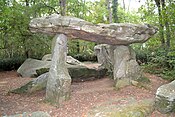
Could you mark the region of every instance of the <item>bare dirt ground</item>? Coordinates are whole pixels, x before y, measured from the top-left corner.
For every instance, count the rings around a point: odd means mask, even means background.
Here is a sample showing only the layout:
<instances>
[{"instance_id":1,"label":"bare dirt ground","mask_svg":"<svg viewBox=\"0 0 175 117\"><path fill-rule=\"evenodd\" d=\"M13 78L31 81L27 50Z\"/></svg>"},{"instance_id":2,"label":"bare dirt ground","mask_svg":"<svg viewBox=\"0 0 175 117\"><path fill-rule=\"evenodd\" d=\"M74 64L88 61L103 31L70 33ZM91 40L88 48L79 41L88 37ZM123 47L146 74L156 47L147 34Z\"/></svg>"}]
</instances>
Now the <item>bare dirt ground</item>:
<instances>
[{"instance_id":1,"label":"bare dirt ground","mask_svg":"<svg viewBox=\"0 0 175 117\"><path fill-rule=\"evenodd\" d=\"M12 115L21 113L26 112L43 111L47 112L53 117L86 117L88 110L94 106L104 102L110 99L121 98L133 97L138 100L140 100L150 98L154 98L155 96L156 89L161 85L167 83L167 82L161 79L161 78L154 75L151 75L147 73L145 75L150 78L151 82L151 87L149 90L144 88L140 88L133 86L129 86L120 90L114 90L113 86L113 82L114 81L109 78L104 78L93 81L89 81L76 83L72 83L71 94L71 98L69 101L65 102L58 108L51 106L46 103L44 103L45 91L40 91L34 94L29 94L31 95L25 94L20 95L16 94L8 94L8 91L21 86L31 80L31 78L22 78L17 75L16 71L11 71L7 72L0 72L0 116L7 115ZM165 115L163 115L158 112L155 111L151 116L152 117L168 117ZM174 117L173 114L172 117Z\"/></svg>"}]
</instances>

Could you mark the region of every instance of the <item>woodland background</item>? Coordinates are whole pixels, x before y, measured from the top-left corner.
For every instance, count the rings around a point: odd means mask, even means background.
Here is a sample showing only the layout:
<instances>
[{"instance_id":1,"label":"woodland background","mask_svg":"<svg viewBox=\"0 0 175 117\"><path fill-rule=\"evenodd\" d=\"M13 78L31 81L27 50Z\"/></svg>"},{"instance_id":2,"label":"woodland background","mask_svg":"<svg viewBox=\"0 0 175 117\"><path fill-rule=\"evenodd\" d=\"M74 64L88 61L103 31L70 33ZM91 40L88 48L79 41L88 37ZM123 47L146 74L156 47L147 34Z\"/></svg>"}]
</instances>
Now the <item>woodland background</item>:
<instances>
[{"instance_id":1,"label":"woodland background","mask_svg":"<svg viewBox=\"0 0 175 117\"><path fill-rule=\"evenodd\" d=\"M34 58L41 59L43 55L51 53L51 42L53 37L42 34L33 34L29 31L28 24L32 18L44 16L55 13L59 14L64 15L74 16L86 20L95 24L100 23L133 23L137 24L144 23L152 25L157 26L159 29L158 33L151 39L145 43L141 44L136 44L132 45L136 52L138 61L142 66L145 71L156 74L166 79L171 80L175 80L175 1L171 0L146 0L145 4L141 6L138 10L132 11L128 10L129 6L125 6L125 0L122 1L123 5L121 6L118 2L118 0L101 0L97 1L81 0L19 0L0 0L0 70L15 70L23 63L26 58ZM89 61L96 61L96 58L94 54L94 46L97 44L95 43L79 40L69 40L68 45L69 47L68 54L82 61L88 60Z\"/></svg>"}]
</instances>

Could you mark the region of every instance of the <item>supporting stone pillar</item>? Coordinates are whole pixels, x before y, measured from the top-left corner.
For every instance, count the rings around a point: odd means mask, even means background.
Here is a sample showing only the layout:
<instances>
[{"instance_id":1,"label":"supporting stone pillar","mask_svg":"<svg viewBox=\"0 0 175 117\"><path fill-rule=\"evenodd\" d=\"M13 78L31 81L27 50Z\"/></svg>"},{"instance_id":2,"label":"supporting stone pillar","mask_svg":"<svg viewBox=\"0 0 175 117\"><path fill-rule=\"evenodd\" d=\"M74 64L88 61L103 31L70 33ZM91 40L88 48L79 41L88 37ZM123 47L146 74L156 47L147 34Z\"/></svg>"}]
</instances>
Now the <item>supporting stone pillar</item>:
<instances>
[{"instance_id":1,"label":"supporting stone pillar","mask_svg":"<svg viewBox=\"0 0 175 117\"><path fill-rule=\"evenodd\" d=\"M131 84L132 79L133 80L136 80L140 78L141 78L142 74L141 69L137 62L136 61L136 56L134 51L130 46L118 45L116 47L115 45L114 54L114 69L113 73L115 82L116 82L115 87L117 88L121 88Z\"/></svg>"},{"instance_id":2,"label":"supporting stone pillar","mask_svg":"<svg viewBox=\"0 0 175 117\"><path fill-rule=\"evenodd\" d=\"M114 51L113 53L114 48L113 48L114 46L106 44L99 44L101 45L96 45L94 48L95 53L97 56L98 63L102 64L101 65L101 67L103 67L107 69L108 70L108 74L111 75L112 75L113 69L113 57Z\"/></svg>"},{"instance_id":3,"label":"supporting stone pillar","mask_svg":"<svg viewBox=\"0 0 175 117\"><path fill-rule=\"evenodd\" d=\"M52 51L52 59L51 66L49 71L49 75L47 83L46 92L46 100L52 104L56 106L59 106L61 102L62 102L69 99L70 98L70 94L71 78L68 72L68 70L65 64L66 63L67 49L67 37L65 35L61 34L60 35L56 35L55 45L53 50Z\"/></svg>"}]
</instances>

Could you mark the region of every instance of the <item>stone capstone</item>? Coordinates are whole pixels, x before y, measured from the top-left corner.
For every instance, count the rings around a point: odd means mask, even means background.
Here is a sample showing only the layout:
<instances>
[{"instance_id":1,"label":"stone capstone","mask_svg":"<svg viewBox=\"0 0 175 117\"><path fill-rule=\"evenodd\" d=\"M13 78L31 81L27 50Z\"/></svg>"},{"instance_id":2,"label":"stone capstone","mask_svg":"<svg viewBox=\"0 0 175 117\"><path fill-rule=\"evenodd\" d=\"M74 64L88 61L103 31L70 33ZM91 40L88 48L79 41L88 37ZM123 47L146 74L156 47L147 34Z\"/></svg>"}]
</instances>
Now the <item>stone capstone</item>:
<instances>
[{"instance_id":1,"label":"stone capstone","mask_svg":"<svg viewBox=\"0 0 175 117\"><path fill-rule=\"evenodd\" d=\"M57 38L55 44L55 46L52 52L52 57L51 66L49 70L49 74L47 82L46 91L46 100L51 104L57 106L59 106L62 102L67 100L71 98L70 97L71 78L68 72L68 70L66 66L67 47L67 37L64 35L62 34L54 36Z\"/></svg>"},{"instance_id":2,"label":"stone capstone","mask_svg":"<svg viewBox=\"0 0 175 117\"><path fill-rule=\"evenodd\" d=\"M114 79L116 83L115 87L117 88L121 88L125 86L130 85L132 80L139 80L137 79L141 78L142 74L141 69L139 65L136 61L136 56L134 51L131 47L127 46L119 45L121 46L116 46L114 50L114 72L113 70Z\"/></svg>"},{"instance_id":3,"label":"stone capstone","mask_svg":"<svg viewBox=\"0 0 175 117\"><path fill-rule=\"evenodd\" d=\"M152 26L144 24L145 25L137 24L125 24L121 23L119 24L115 23L111 24L93 24L84 20L75 17L67 16L61 16L57 14L52 14L52 15L44 17L32 19L29 25L30 30L33 32L39 32L53 35L60 34L64 34L70 38L76 39L80 39L99 43L103 44L118 45L128 45L134 43L142 43L146 41L153 35L157 32L156 28Z\"/></svg>"},{"instance_id":4,"label":"stone capstone","mask_svg":"<svg viewBox=\"0 0 175 117\"><path fill-rule=\"evenodd\" d=\"M173 81L172 82L161 86L157 89L156 96L156 109L160 112L164 114L168 113L175 112L175 80Z\"/></svg>"}]
</instances>

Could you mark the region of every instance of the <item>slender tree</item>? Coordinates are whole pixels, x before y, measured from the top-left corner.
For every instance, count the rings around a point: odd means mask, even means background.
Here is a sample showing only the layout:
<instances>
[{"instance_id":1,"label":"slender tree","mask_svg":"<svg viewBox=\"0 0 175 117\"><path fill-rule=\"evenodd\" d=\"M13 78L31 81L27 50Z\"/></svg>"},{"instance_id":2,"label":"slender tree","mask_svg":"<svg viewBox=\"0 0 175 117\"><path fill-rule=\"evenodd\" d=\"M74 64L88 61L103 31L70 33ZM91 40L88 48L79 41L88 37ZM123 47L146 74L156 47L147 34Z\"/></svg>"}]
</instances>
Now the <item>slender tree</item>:
<instances>
[{"instance_id":1,"label":"slender tree","mask_svg":"<svg viewBox=\"0 0 175 117\"><path fill-rule=\"evenodd\" d=\"M171 41L170 27L169 25L167 12L166 7L165 0L155 0L156 5L158 8L159 19L159 23L160 29L159 28L160 33L160 37L162 46L164 47L167 46L165 47L170 48L170 39Z\"/></svg>"},{"instance_id":2,"label":"slender tree","mask_svg":"<svg viewBox=\"0 0 175 117\"><path fill-rule=\"evenodd\" d=\"M108 17L109 23L112 23L112 12L111 7L112 1L110 0L106 0L108 12Z\"/></svg>"},{"instance_id":3,"label":"slender tree","mask_svg":"<svg viewBox=\"0 0 175 117\"><path fill-rule=\"evenodd\" d=\"M59 0L60 10L61 15L64 16L66 15L66 0Z\"/></svg>"},{"instance_id":4,"label":"slender tree","mask_svg":"<svg viewBox=\"0 0 175 117\"><path fill-rule=\"evenodd\" d=\"M161 4L160 0L155 0L156 5L158 9L159 18L159 22L160 30L159 28L160 33L160 37L162 46L165 46L165 40L164 35L164 31L163 18L162 13Z\"/></svg>"},{"instance_id":5,"label":"slender tree","mask_svg":"<svg viewBox=\"0 0 175 117\"><path fill-rule=\"evenodd\" d=\"M128 11L129 12L131 0L129 0Z\"/></svg>"},{"instance_id":6,"label":"slender tree","mask_svg":"<svg viewBox=\"0 0 175 117\"><path fill-rule=\"evenodd\" d=\"M125 3L125 1L124 0L121 2L123 2L123 6L124 12L126 10Z\"/></svg>"},{"instance_id":7,"label":"slender tree","mask_svg":"<svg viewBox=\"0 0 175 117\"><path fill-rule=\"evenodd\" d=\"M118 6L118 0L113 0L113 5L112 9L113 7L112 15L113 13L113 18L115 23L118 22L118 14L117 10Z\"/></svg>"}]
</instances>

